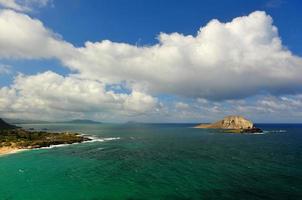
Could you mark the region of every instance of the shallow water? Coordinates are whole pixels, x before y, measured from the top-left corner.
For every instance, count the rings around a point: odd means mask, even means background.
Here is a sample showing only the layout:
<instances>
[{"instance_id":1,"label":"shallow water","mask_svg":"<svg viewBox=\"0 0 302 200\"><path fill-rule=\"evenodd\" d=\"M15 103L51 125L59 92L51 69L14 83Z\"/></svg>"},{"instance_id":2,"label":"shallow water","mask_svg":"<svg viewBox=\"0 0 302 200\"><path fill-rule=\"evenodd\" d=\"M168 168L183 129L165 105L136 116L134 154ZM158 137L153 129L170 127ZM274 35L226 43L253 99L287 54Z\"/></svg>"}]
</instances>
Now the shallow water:
<instances>
[{"instance_id":1,"label":"shallow water","mask_svg":"<svg viewBox=\"0 0 302 200\"><path fill-rule=\"evenodd\" d=\"M273 125L263 124L257 126L265 130L265 134L251 135L225 134L214 130L192 129L190 124L147 124L115 125L111 124L91 125L61 124L45 124L35 125L23 125L23 127L39 129L47 128L51 131L59 131L68 130L91 135L99 139L94 142L21 152L17 154L0 157L0 199L22 200L27 199L88 199L192 199L302 199L302 125L277 124Z\"/></svg>"}]
</instances>

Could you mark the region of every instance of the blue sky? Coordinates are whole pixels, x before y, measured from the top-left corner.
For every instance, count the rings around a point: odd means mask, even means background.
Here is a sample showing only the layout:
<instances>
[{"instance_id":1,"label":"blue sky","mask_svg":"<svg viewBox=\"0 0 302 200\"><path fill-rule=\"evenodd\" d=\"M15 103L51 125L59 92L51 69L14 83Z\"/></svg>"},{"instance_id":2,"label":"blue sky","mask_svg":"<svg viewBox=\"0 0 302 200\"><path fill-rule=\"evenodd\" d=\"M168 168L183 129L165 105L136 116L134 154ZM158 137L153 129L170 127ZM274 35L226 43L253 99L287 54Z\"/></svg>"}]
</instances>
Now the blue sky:
<instances>
[{"instance_id":1,"label":"blue sky","mask_svg":"<svg viewBox=\"0 0 302 200\"><path fill-rule=\"evenodd\" d=\"M189 122L210 121L227 114L242 114L256 121L273 122L299 122L302 115L302 89L300 85L302 81L297 75L302 69L301 63L302 49L302 17L300 1L271 0L237 1L204 1L192 0L188 1L132 0L93 0L89 1L79 0L32 0L26 1L0 0L1 9L0 24L0 34L6 35L0 39L0 91L0 115L7 117L42 118L48 120L59 118L86 118L105 121L125 121L132 120L154 122ZM229 55L222 54L237 49ZM193 58L194 51L200 53ZM272 52L265 56L262 52ZM44 92L52 92L53 96ZM229 44L223 43L224 38ZM200 79L195 75L200 73ZM259 55L254 54L259 50ZM217 23L212 20L217 19Z\"/></svg>"},{"instance_id":2,"label":"blue sky","mask_svg":"<svg viewBox=\"0 0 302 200\"><path fill-rule=\"evenodd\" d=\"M197 0L182 1L166 0L98 0L93 0L89 2L77 0L69 1L67 0L53 1L54 7L46 7L35 13L31 13L30 15L39 19L44 22L46 26L60 34L68 41L78 46L82 46L87 40L92 41L98 41L108 39L117 42L124 42L143 45L156 43L155 37L161 32L171 33L172 32L179 32L185 34L195 34L198 29L213 19L218 19L223 22L229 21L236 17L248 14L256 10L263 10L273 17L274 23L278 28L283 41L295 54L302 55L302 43L299 37L302 32L302 23L300 19L302 18L301 7L301 2L297 0L288 1L276 0L255 0L251 1L241 0L226 1L212 0L205 0L201 1Z\"/></svg>"}]
</instances>

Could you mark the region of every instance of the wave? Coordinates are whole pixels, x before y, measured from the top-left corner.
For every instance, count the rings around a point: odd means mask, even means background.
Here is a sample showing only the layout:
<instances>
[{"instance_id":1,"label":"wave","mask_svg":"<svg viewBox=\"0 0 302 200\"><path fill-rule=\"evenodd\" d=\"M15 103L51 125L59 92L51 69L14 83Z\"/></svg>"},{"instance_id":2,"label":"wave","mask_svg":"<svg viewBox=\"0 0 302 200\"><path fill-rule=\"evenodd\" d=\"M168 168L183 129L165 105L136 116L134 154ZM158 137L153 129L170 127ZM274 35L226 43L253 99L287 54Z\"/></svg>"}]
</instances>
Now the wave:
<instances>
[{"instance_id":1,"label":"wave","mask_svg":"<svg viewBox=\"0 0 302 200\"><path fill-rule=\"evenodd\" d=\"M108 141L117 140L121 138L119 137L114 137L104 138L100 138L93 136L82 135L90 139L89 141L86 141L79 143L65 144L51 145L47 147L43 147L37 148L35 149L50 149L55 148L62 147L75 144L87 143L96 142L104 142Z\"/></svg>"},{"instance_id":2,"label":"wave","mask_svg":"<svg viewBox=\"0 0 302 200\"><path fill-rule=\"evenodd\" d=\"M78 143L73 143L71 144L65 144L51 145L47 147L34 148L33 150L38 149L36 150L41 149L50 149L60 147L62 147L74 144L80 144Z\"/></svg>"},{"instance_id":3,"label":"wave","mask_svg":"<svg viewBox=\"0 0 302 200\"><path fill-rule=\"evenodd\" d=\"M256 132L251 134L260 135L261 135L266 133L266 131L262 131L264 132Z\"/></svg>"},{"instance_id":4,"label":"wave","mask_svg":"<svg viewBox=\"0 0 302 200\"><path fill-rule=\"evenodd\" d=\"M265 132L264 130L262 134L266 134L279 133L285 133L288 131L284 130L266 130Z\"/></svg>"},{"instance_id":5,"label":"wave","mask_svg":"<svg viewBox=\"0 0 302 200\"><path fill-rule=\"evenodd\" d=\"M288 132L285 130L267 130L269 131L265 131L263 132L270 133L284 133Z\"/></svg>"},{"instance_id":6,"label":"wave","mask_svg":"<svg viewBox=\"0 0 302 200\"><path fill-rule=\"evenodd\" d=\"M269 132L280 133L284 133L288 131L284 130L274 130L276 131L271 131Z\"/></svg>"},{"instance_id":7,"label":"wave","mask_svg":"<svg viewBox=\"0 0 302 200\"><path fill-rule=\"evenodd\" d=\"M261 135L265 134L278 133L285 133L288 131L284 130L265 130L262 132L258 132L252 133L250 134Z\"/></svg>"},{"instance_id":8,"label":"wave","mask_svg":"<svg viewBox=\"0 0 302 200\"><path fill-rule=\"evenodd\" d=\"M91 140L83 142L84 143L99 142L103 142L107 141L116 140L120 139L120 137L114 137L104 138L100 138L93 136L87 136L86 134L86 138L87 137Z\"/></svg>"}]
</instances>

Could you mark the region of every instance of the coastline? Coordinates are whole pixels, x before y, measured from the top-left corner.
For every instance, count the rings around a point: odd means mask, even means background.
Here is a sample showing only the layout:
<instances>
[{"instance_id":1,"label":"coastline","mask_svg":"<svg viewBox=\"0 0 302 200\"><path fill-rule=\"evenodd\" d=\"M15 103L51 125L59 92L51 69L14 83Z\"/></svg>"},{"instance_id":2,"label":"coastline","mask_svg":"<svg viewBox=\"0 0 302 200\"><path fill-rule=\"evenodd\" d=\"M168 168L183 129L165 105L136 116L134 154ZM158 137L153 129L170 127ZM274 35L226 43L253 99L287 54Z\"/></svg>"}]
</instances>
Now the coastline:
<instances>
[{"instance_id":1,"label":"coastline","mask_svg":"<svg viewBox=\"0 0 302 200\"><path fill-rule=\"evenodd\" d=\"M3 156L7 155L12 154L18 153L23 151L28 150L28 149L13 147L0 147L0 157Z\"/></svg>"},{"instance_id":2,"label":"coastline","mask_svg":"<svg viewBox=\"0 0 302 200\"><path fill-rule=\"evenodd\" d=\"M32 148L21 148L8 146L0 147L0 157L3 156L7 155L12 154L18 153L27 150L32 150L45 149L49 149L53 148L62 147L75 144L87 143L96 142L103 142L107 141L116 140L120 139L120 137L99 138L92 136L88 136L83 134L82 136L88 138L89 140L81 142L79 142L68 144L60 144L52 145L44 147Z\"/></svg>"}]
</instances>

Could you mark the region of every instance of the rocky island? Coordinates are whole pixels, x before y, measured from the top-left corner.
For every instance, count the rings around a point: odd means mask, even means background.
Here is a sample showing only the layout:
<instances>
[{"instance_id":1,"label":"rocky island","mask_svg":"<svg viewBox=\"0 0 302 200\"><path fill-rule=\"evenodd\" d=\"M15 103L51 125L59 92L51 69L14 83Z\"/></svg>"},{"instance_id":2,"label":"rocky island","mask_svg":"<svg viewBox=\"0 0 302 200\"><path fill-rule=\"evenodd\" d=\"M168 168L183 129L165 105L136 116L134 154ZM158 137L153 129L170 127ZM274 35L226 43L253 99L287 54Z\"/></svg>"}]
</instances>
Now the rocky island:
<instances>
[{"instance_id":1,"label":"rocky island","mask_svg":"<svg viewBox=\"0 0 302 200\"><path fill-rule=\"evenodd\" d=\"M0 118L0 155L2 154L13 153L19 151L19 150L30 149L45 147L48 147L52 145L66 144L79 143L90 140L90 139L86 137L76 133L65 132L63 133L56 133L41 131L29 131L7 123Z\"/></svg>"},{"instance_id":2,"label":"rocky island","mask_svg":"<svg viewBox=\"0 0 302 200\"><path fill-rule=\"evenodd\" d=\"M196 126L195 128L214 129L222 129L226 131L224 132L235 133L256 133L262 132L262 130L258 128L255 127L253 123L249 120L248 120L241 116L233 115L232 116L228 116L223 118L222 120L209 124L201 124Z\"/></svg>"}]
</instances>

